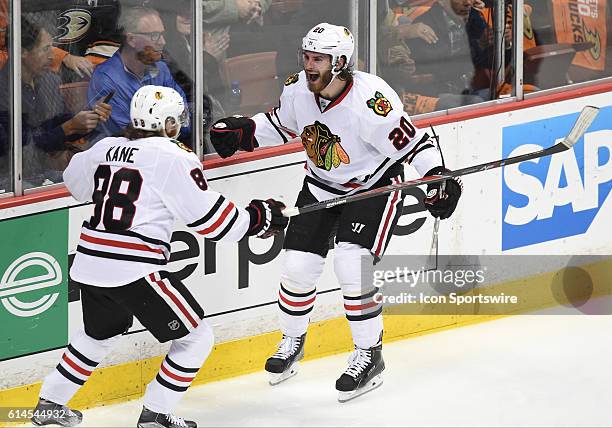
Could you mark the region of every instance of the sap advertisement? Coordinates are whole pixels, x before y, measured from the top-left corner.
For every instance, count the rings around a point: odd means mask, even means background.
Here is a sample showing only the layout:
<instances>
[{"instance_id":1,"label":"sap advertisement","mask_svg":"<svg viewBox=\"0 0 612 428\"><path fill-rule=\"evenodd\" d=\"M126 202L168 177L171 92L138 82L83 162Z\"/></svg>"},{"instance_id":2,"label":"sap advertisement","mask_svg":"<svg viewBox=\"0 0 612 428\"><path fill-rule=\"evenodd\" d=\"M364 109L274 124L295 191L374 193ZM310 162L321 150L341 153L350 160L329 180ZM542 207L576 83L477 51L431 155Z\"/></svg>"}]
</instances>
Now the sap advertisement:
<instances>
[{"instance_id":1,"label":"sap advertisement","mask_svg":"<svg viewBox=\"0 0 612 428\"><path fill-rule=\"evenodd\" d=\"M604 215L602 207L608 198L612 187L612 106L601 108L600 113L585 134L572 149L548 157L544 157L503 168L502 177L502 251L509 250L586 234L597 219ZM502 131L502 158L514 156L542 149L562 140L569 132L578 116L578 112L504 127Z\"/></svg>"}]
</instances>

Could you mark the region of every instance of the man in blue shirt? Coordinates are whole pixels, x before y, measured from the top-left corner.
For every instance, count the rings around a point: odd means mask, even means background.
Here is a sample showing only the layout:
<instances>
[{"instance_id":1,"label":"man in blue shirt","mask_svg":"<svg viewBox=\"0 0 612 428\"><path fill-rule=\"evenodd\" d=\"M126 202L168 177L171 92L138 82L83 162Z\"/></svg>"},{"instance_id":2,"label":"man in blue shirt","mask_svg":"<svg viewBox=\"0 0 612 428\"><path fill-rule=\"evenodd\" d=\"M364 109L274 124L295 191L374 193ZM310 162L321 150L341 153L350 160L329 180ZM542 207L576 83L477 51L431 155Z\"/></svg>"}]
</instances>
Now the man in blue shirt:
<instances>
[{"instance_id":1,"label":"man in blue shirt","mask_svg":"<svg viewBox=\"0 0 612 428\"><path fill-rule=\"evenodd\" d=\"M109 103L112 107L112 113L110 119L96 128L97 136L90 140L95 141L107 136L117 134L128 126L130 119L129 113L132 96L141 87L147 85L154 85L171 87L180 93L187 105L187 101L183 90L174 80L168 67L161 59L162 52L166 42L164 35L165 29L159 14L155 9L141 7L123 8L119 21L119 26L122 30L122 41L121 48L109 59L96 68L89 85L88 98L91 103L104 97L112 91L116 91ZM182 136L187 135L190 130L188 126L182 129Z\"/></svg>"}]
</instances>

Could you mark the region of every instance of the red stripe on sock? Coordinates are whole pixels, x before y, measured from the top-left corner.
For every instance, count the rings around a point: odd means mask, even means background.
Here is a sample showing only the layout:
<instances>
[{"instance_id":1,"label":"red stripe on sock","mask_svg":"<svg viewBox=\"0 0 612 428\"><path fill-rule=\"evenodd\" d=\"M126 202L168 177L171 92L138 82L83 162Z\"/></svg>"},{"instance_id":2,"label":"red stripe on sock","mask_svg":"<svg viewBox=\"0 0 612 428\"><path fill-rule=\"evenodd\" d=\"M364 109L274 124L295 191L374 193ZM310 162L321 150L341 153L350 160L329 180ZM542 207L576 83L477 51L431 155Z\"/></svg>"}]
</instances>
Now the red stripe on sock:
<instances>
[{"instance_id":1,"label":"red stripe on sock","mask_svg":"<svg viewBox=\"0 0 612 428\"><path fill-rule=\"evenodd\" d=\"M180 382L192 382L194 378L195 377L187 377L179 376L171 372L165 367L163 363L162 364L160 368L160 369L163 373L171 378Z\"/></svg>"},{"instance_id":2,"label":"red stripe on sock","mask_svg":"<svg viewBox=\"0 0 612 428\"><path fill-rule=\"evenodd\" d=\"M79 373L86 376L90 376L92 373L92 371L89 371L84 369L79 366L74 362L64 353L62 357L63 360L71 367Z\"/></svg>"},{"instance_id":3,"label":"red stripe on sock","mask_svg":"<svg viewBox=\"0 0 612 428\"><path fill-rule=\"evenodd\" d=\"M295 307L301 307L306 306L313 303L316 299L316 295L311 298L311 299L301 302L295 302L291 301L286 298L279 292L279 298L285 303L290 306Z\"/></svg>"}]
</instances>

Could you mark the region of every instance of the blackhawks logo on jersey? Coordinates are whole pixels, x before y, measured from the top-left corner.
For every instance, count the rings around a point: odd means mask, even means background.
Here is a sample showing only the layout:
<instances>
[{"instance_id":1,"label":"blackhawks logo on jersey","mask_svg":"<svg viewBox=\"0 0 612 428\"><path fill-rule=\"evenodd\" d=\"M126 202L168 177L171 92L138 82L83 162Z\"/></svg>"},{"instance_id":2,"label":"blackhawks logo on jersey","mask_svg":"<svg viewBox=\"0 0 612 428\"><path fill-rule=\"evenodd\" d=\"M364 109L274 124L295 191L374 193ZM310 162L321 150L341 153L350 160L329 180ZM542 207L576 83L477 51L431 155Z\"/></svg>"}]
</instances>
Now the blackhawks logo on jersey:
<instances>
[{"instance_id":1,"label":"blackhawks logo on jersey","mask_svg":"<svg viewBox=\"0 0 612 428\"><path fill-rule=\"evenodd\" d=\"M297 73L295 73L291 75L285 80L284 86L288 86L295 83L299 80L299 74Z\"/></svg>"},{"instance_id":2,"label":"blackhawks logo on jersey","mask_svg":"<svg viewBox=\"0 0 612 428\"><path fill-rule=\"evenodd\" d=\"M316 120L313 125L306 126L301 135L302 143L308 156L317 167L330 171L332 167L338 168L341 163L349 164L350 160L348 155L340 144L341 140L339 136L333 134L329 128L325 125Z\"/></svg>"},{"instance_id":3,"label":"blackhawks logo on jersey","mask_svg":"<svg viewBox=\"0 0 612 428\"><path fill-rule=\"evenodd\" d=\"M393 109L389 101L382 93L377 91L375 94L375 98L372 98L367 101L367 106L373 110L377 115L381 116L386 117L391 110Z\"/></svg>"}]
</instances>

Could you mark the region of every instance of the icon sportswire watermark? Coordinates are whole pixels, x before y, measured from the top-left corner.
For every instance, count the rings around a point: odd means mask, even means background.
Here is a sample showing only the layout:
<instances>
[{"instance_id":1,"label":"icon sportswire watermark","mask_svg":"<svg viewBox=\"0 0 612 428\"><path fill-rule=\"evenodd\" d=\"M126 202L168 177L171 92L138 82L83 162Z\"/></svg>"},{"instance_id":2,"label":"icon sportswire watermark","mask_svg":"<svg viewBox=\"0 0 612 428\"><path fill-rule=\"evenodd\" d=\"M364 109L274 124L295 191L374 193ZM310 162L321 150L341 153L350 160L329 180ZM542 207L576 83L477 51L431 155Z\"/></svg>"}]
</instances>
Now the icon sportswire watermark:
<instances>
[{"instance_id":1,"label":"icon sportswire watermark","mask_svg":"<svg viewBox=\"0 0 612 428\"><path fill-rule=\"evenodd\" d=\"M477 315L505 315L523 313L540 313L545 314L566 313L602 315L612 313L612 299L606 298L612 295L612 255L439 255L436 263L432 264L429 255L387 255L375 266L367 256L363 256L361 268L362 295L369 296L373 305L384 306L386 314L409 315L425 314L442 315L470 314Z\"/></svg>"}]
</instances>

